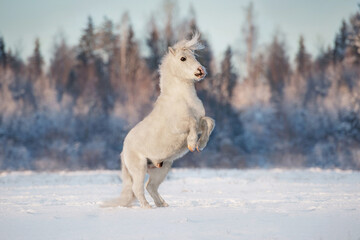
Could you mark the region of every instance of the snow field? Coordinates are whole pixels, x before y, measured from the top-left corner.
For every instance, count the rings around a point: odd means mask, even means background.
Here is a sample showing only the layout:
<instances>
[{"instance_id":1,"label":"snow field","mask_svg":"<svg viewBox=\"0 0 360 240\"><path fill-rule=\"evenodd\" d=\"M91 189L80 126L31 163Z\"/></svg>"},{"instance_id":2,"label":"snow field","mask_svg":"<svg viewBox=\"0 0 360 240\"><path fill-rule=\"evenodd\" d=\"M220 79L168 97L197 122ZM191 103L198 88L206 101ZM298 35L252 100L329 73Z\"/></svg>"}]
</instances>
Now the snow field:
<instances>
[{"instance_id":1,"label":"snow field","mask_svg":"<svg viewBox=\"0 0 360 240\"><path fill-rule=\"evenodd\" d=\"M323 170L316 169L302 170L219 170L197 169L173 169L158 191L171 206L167 208L141 209L137 203L131 208L100 208L99 203L104 200L117 197L121 189L121 182L116 171L94 171L45 173L25 172L0 173L0 239L214 239L356 239L360 239L360 173L351 171ZM146 198L155 206L151 198L147 193Z\"/></svg>"}]
</instances>

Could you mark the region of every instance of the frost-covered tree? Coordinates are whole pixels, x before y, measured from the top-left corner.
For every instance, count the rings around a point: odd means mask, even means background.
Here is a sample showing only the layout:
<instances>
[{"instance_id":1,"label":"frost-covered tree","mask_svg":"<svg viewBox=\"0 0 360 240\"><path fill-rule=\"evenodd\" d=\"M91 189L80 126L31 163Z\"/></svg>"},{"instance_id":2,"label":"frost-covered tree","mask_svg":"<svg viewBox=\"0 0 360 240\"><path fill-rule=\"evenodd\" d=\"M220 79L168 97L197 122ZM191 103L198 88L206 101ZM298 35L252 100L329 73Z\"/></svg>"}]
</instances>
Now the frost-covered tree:
<instances>
[{"instance_id":1,"label":"frost-covered tree","mask_svg":"<svg viewBox=\"0 0 360 240\"><path fill-rule=\"evenodd\" d=\"M146 43L149 48L150 52L148 59L147 57L147 62L148 66L151 71L156 71L159 65L162 56L160 32L155 20L154 17L152 17L149 24L150 26L150 30L148 38L146 39Z\"/></svg>"},{"instance_id":2,"label":"frost-covered tree","mask_svg":"<svg viewBox=\"0 0 360 240\"><path fill-rule=\"evenodd\" d=\"M223 103L230 103L233 93L234 88L236 84L237 78L237 76L233 68L232 59L232 55L233 55L231 47L228 47L225 52L224 58L222 62L221 63L221 71L220 75L221 83L220 87L221 91L220 101Z\"/></svg>"},{"instance_id":3,"label":"frost-covered tree","mask_svg":"<svg viewBox=\"0 0 360 240\"><path fill-rule=\"evenodd\" d=\"M76 80L71 84L72 92L76 94L74 97L77 101L76 113L86 114L90 112L97 112L99 105L97 99L97 92L98 78L96 73L97 69L96 62L96 37L95 28L91 17L89 15L86 27L83 31L83 34L81 35L79 43L77 47L77 63L75 72Z\"/></svg>"},{"instance_id":4,"label":"frost-covered tree","mask_svg":"<svg viewBox=\"0 0 360 240\"><path fill-rule=\"evenodd\" d=\"M30 76L33 80L35 80L42 74L42 70L44 62L44 60L40 51L40 42L38 38L35 41L35 45L34 47L33 54L29 57L28 62L28 68Z\"/></svg>"},{"instance_id":5,"label":"frost-covered tree","mask_svg":"<svg viewBox=\"0 0 360 240\"><path fill-rule=\"evenodd\" d=\"M97 88L97 97L99 100L99 107L105 114L109 114L112 109L114 105L116 95L115 94L116 88L114 90L113 85L117 87L117 81L119 81L119 74L117 74L117 70L119 62L119 57L118 59L119 52L119 48L118 35L114 31L114 25L112 21L105 17L103 22L96 34L96 41L97 45L96 48L97 56L95 64L96 73L98 80L96 88Z\"/></svg>"},{"instance_id":6,"label":"frost-covered tree","mask_svg":"<svg viewBox=\"0 0 360 240\"><path fill-rule=\"evenodd\" d=\"M306 50L304 42L304 37L300 35L298 51L296 55L296 69L297 73L304 77L308 75L311 69L311 65L312 65L311 61L311 57L309 53Z\"/></svg>"},{"instance_id":7,"label":"frost-covered tree","mask_svg":"<svg viewBox=\"0 0 360 240\"><path fill-rule=\"evenodd\" d=\"M344 59L345 55L345 53L348 43L348 28L347 24L345 20L343 20L342 23L339 33L336 35L334 43L333 58L334 62L340 62Z\"/></svg>"},{"instance_id":8,"label":"frost-covered tree","mask_svg":"<svg viewBox=\"0 0 360 240\"><path fill-rule=\"evenodd\" d=\"M348 38L349 43L347 51L347 58L350 58L350 61L355 64L358 65L360 64L360 9L360 4L358 10L354 15L350 17L350 26Z\"/></svg>"},{"instance_id":9,"label":"frost-covered tree","mask_svg":"<svg viewBox=\"0 0 360 240\"><path fill-rule=\"evenodd\" d=\"M329 46L326 48L322 47L320 50L320 51L314 62L315 63L313 67L317 70L319 70L324 71L333 61L333 49Z\"/></svg>"},{"instance_id":10,"label":"frost-covered tree","mask_svg":"<svg viewBox=\"0 0 360 240\"><path fill-rule=\"evenodd\" d=\"M104 63L108 64L114 57L118 49L118 37L116 33L115 35L114 28L114 24L111 20L106 17L104 17L104 19L99 29L96 33L96 51Z\"/></svg>"},{"instance_id":11,"label":"frost-covered tree","mask_svg":"<svg viewBox=\"0 0 360 240\"><path fill-rule=\"evenodd\" d=\"M70 93L71 84L72 84L70 75L75 65L75 57L73 53L73 48L69 47L66 41L64 36L60 34L54 44L53 49L53 56L51 57L50 64L49 69L50 67L50 77L54 86L57 90L58 94L58 100L61 101L63 94L66 92Z\"/></svg>"},{"instance_id":12,"label":"frost-covered tree","mask_svg":"<svg viewBox=\"0 0 360 240\"><path fill-rule=\"evenodd\" d=\"M275 36L268 50L269 54L267 58L266 65L266 76L271 88L272 92L272 99L274 102L278 102L282 100L283 94L284 83L288 80L290 72L290 64L286 52L285 45L284 41L279 40L278 36Z\"/></svg>"},{"instance_id":13,"label":"frost-covered tree","mask_svg":"<svg viewBox=\"0 0 360 240\"><path fill-rule=\"evenodd\" d=\"M94 60L95 51L96 45L95 35L95 31L92 18L89 15L88 19L87 26L84 30L82 35L80 39L80 43L79 44L77 57L80 62L84 65L88 65L90 62Z\"/></svg>"},{"instance_id":14,"label":"frost-covered tree","mask_svg":"<svg viewBox=\"0 0 360 240\"><path fill-rule=\"evenodd\" d=\"M257 28L254 21L254 9L252 1L245 9L246 17L245 23L244 23L242 31L245 38L246 50L246 74L247 78L251 81L256 81L255 77L256 73L255 69L254 68L254 60L256 52L257 37L258 33L257 32Z\"/></svg>"},{"instance_id":15,"label":"frost-covered tree","mask_svg":"<svg viewBox=\"0 0 360 240\"><path fill-rule=\"evenodd\" d=\"M3 37L0 37L0 67L1 65L4 69L6 67L7 63L7 56L5 48L5 43Z\"/></svg>"},{"instance_id":16,"label":"frost-covered tree","mask_svg":"<svg viewBox=\"0 0 360 240\"><path fill-rule=\"evenodd\" d=\"M121 25L121 35L120 48L121 56L120 60L121 74L121 84L125 90L118 105L120 107L119 103L122 102L126 109L124 111L128 113L127 119L131 122L136 121L143 113L144 108L148 107L154 90L154 84L152 80L152 77L148 69L145 61L141 56L139 46L135 38L134 32L130 23L128 16L124 14Z\"/></svg>"}]
</instances>

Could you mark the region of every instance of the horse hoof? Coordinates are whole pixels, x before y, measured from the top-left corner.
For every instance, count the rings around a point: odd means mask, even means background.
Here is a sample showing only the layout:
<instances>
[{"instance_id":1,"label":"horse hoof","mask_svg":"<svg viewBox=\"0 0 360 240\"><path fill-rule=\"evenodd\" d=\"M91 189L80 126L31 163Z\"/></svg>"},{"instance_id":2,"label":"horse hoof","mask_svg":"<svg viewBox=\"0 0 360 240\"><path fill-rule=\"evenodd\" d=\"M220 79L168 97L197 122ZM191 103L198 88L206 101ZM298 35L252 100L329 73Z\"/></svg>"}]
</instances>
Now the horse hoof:
<instances>
[{"instance_id":1,"label":"horse hoof","mask_svg":"<svg viewBox=\"0 0 360 240\"><path fill-rule=\"evenodd\" d=\"M193 152L194 152L194 149L189 145L187 146L190 151Z\"/></svg>"},{"instance_id":2,"label":"horse hoof","mask_svg":"<svg viewBox=\"0 0 360 240\"><path fill-rule=\"evenodd\" d=\"M156 166L157 168L161 168L163 166L163 162L159 162L161 163L157 163Z\"/></svg>"},{"instance_id":3,"label":"horse hoof","mask_svg":"<svg viewBox=\"0 0 360 240\"><path fill-rule=\"evenodd\" d=\"M152 206L149 204L145 204L140 206L144 209L152 209Z\"/></svg>"}]
</instances>

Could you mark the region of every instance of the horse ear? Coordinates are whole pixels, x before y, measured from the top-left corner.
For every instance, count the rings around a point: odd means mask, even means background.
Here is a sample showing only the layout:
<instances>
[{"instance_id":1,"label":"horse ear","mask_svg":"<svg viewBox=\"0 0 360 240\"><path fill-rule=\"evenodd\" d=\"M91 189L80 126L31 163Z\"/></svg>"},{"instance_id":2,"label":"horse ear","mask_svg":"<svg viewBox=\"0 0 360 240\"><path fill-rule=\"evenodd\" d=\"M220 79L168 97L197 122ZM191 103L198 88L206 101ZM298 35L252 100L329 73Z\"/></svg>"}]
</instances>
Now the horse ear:
<instances>
[{"instance_id":1,"label":"horse ear","mask_svg":"<svg viewBox=\"0 0 360 240\"><path fill-rule=\"evenodd\" d=\"M168 47L169 52L173 54L175 57L175 51L172 47Z\"/></svg>"}]
</instances>

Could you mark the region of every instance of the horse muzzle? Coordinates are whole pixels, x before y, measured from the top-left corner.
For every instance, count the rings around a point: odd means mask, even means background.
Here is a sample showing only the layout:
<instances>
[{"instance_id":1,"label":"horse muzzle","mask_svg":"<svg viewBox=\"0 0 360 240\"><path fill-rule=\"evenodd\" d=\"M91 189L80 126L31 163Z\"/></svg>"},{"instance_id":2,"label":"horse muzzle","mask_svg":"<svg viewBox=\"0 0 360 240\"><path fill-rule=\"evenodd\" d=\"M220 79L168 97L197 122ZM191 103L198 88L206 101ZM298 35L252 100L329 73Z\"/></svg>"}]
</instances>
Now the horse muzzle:
<instances>
[{"instance_id":1,"label":"horse muzzle","mask_svg":"<svg viewBox=\"0 0 360 240\"><path fill-rule=\"evenodd\" d=\"M196 72L194 74L197 80L200 80L202 79L206 76L207 72L206 74L206 69L203 67L198 67Z\"/></svg>"}]
</instances>

